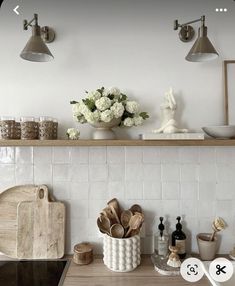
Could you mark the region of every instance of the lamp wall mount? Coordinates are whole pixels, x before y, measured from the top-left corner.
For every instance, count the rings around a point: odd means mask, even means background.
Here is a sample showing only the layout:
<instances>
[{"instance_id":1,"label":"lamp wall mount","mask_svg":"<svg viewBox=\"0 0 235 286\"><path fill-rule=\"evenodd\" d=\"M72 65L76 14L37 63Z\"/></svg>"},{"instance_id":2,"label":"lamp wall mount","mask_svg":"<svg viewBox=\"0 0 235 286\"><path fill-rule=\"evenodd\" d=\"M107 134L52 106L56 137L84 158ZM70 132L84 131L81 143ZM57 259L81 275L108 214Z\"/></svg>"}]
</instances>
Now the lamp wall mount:
<instances>
[{"instance_id":1,"label":"lamp wall mount","mask_svg":"<svg viewBox=\"0 0 235 286\"><path fill-rule=\"evenodd\" d=\"M50 43L54 41L55 37L55 31L51 28L47 26L41 27L38 24L38 14L34 14L34 18L30 21L24 20L23 23L23 28L24 30L28 30L28 27L35 27L40 30L39 32L42 38L45 43Z\"/></svg>"},{"instance_id":2,"label":"lamp wall mount","mask_svg":"<svg viewBox=\"0 0 235 286\"><path fill-rule=\"evenodd\" d=\"M195 31L193 27L189 24L198 23L196 22L201 22L201 26L204 27L205 25L205 16L203 16L200 18L183 24L179 24L178 20L175 20L174 23L174 30L179 30L177 29L181 28L179 32L179 37L182 42L189 42L193 39L195 35Z\"/></svg>"}]
</instances>

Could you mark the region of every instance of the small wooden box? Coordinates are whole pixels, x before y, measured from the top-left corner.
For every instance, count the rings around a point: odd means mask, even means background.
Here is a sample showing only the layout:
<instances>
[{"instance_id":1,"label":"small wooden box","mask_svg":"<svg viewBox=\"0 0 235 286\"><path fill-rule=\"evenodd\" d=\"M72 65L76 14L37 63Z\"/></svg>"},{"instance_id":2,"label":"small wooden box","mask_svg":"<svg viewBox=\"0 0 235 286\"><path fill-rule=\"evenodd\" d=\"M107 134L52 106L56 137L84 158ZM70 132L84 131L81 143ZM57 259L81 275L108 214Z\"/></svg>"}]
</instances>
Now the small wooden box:
<instances>
[{"instance_id":1,"label":"small wooden box","mask_svg":"<svg viewBox=\"0 0 235 286\"><path fill-rule=\"evenodd\" d=\"M90 264L93 260L93 246L89 243L84 242L79 244L78 244L74 246L74 254L73 259L74 263L78 264L79 265L85 265Z\"/></svg>"}]
</instances>

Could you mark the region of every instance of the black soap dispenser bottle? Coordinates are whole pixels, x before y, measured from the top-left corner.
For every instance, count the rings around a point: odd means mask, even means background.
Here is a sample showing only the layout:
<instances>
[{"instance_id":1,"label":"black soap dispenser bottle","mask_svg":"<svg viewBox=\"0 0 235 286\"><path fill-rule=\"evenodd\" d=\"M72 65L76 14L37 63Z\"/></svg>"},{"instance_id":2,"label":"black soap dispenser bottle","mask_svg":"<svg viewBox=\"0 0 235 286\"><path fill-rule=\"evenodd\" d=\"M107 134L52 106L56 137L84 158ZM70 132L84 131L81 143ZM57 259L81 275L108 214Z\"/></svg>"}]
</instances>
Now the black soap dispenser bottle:
<instances>
[{"instance_id":1,"label":"black soap dispenser bottle","mask_svg":"<svg viewBox=\"0 0 235 286\"><path fill-rule=\"evenodd\" d=\"M176 229L172 234L172 246L177 246L179 250L178 253L178 254L181 259L184 259L186 256L186 236L184 232L182 230L182 224L180 223L181 219L182 218L178 216L177 219L178 223L176 225Z\"/></svg>"}]
</instances>

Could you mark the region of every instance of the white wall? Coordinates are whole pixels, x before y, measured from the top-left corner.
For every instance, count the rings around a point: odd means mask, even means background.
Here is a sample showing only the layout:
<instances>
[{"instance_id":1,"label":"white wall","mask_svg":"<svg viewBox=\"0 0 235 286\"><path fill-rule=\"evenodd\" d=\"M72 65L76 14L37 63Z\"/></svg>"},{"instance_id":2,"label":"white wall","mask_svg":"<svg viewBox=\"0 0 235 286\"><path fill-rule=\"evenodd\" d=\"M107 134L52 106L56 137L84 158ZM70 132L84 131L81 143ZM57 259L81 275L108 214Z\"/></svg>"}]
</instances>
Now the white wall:
<instances>
[{"instance_id":1,"label":"white wall","mask_svg":"<svg viewBox=\"0 0 235 286\"><path fill-rule=\"evenodd\" d=\"M140 129L124 130L119 131L120 137L127 133L135 137L143 129L147 130L159 125L159 105L166 90L170 86L174 87L179 105L179 110L182 114L181 122L193 129L206 125L223 123L222 59L234 59L235 55L234 46L235 41L234 32L235 24L234 20L235 4L229 0L196 0L148 0L144 1L136 0L83 0L75 1L71 0L63 1L46 0L42 1L30 0L23 0L19 3L21 15L17 16L11 11L18 2L5 0L2 7L0 21L1 47L0 64L1 62L0 109L0 115L51 115L59 119L63 127L60 132L61 137L66 128L73 125L69 101L73 99L81 99L84 95L84 90L88 90L103 86L118 86L129 95L139 100L145 110L151 114L151 120ZM187 63L184 58L193 43L184 44L179 39L176 31L173 31L173 20L177 18L182 22L198 18L205 13L209 30L209 36L220 54L220 59L209 63ZM48 63L31 63L22 60L19 55L30 35L30 31L23 31L21 21L25 18L30 19L35 11L39 14L39 22L43 25L51 25L56 30L57 40L49 46L55 57L55 61ZM83 138L89 136L90 126L81 126ZM221 6L229 8L227 13L216 13L215 8ZM198 25L194 25L197 31Z\"/></svg>"}]
</instances>

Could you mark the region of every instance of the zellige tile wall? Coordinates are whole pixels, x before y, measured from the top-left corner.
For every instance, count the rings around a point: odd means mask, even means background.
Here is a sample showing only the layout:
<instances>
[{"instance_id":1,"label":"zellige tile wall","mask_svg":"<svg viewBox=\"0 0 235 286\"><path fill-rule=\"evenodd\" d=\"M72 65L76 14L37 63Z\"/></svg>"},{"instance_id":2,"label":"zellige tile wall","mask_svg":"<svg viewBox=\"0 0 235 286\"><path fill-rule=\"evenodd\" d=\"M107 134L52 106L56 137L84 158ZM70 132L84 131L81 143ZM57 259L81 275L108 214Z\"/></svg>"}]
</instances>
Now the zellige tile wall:
<instances>
[{"instance_id":1,"label":"zellige tile wall","mask_svg":"<svg viewBox=\"0 0 235 286\"><path fill-rule=\"evenodd\" d=\"M215 216L222 216L228 224L228 228L222 233L222 244L220 248L220 253L227 253L235 243L235 147L229 147L132 147L48 147L1 147L0 152L0 190L2 191L9 187L20 184L47 184L56 198L65 202L67 207L67 252L71 252L73 245L87 239L96 245L96 252L102 252L102 240L97 232L96 219L100 211L109 199L116 197L126 208L137 202L144 208L146 219L145 228L142 232L142 249L144 253L152 253L152 236L158 224L158 216L166 216L167 224L170 232L175 228L176 216L181 215L184 220L184 228L188 238L188 250L197 251L195 236L198 232L206 232L211 231L211 223Z\"/></svg>"}]
</instances>

